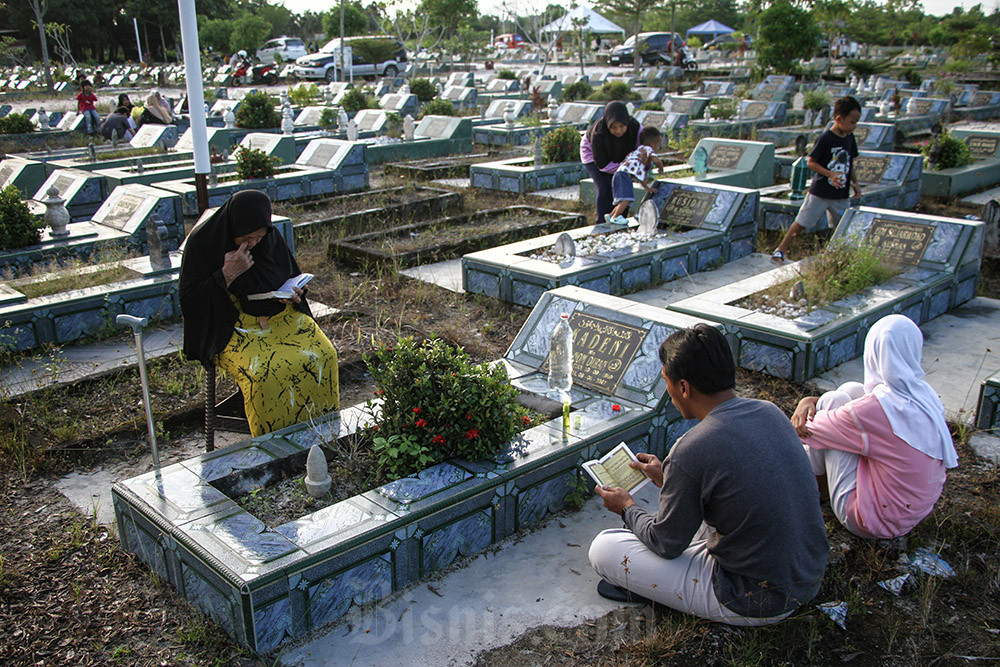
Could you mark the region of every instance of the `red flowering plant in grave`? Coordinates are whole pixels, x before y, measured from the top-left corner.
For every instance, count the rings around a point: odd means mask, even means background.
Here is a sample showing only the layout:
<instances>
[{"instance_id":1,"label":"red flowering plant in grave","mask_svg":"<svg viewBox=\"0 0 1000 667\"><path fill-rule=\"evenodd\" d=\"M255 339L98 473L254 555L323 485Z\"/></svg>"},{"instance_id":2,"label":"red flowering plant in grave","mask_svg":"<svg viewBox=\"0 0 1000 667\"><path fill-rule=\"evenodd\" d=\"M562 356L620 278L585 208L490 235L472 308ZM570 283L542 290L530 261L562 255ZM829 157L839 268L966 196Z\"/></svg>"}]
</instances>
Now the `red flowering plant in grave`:
<instances>
[{"instance_id":1,"label":"red flowering plant in grave","mask_svg":"<svg viewBox=\"0 0 1000 667\"><path fill-rule=\"evenodd\" d=\"M518 391L511 386L502 365L473 363L465 352L438 339L417 342L410 338L402 338L392 347L382 345L364 359L376 385L375 398L367 403L367 409L375 421L371 431L374 449L380 465L390 477L396 478L412 474L449 458L459 457L474 461L487 458L497 452L518 433L543 420L516 402Z\"/></svg>"}]
</instances>

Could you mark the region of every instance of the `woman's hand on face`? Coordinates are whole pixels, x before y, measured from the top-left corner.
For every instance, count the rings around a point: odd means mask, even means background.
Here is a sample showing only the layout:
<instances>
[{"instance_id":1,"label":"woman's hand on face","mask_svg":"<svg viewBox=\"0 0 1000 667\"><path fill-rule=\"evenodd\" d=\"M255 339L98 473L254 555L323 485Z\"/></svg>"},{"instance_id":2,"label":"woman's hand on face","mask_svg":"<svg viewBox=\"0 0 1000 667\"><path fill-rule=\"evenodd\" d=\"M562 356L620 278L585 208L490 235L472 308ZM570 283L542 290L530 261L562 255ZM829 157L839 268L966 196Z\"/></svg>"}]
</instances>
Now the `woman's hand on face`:
<instances>
[{"instance_id":1,"label":"woman's hand on face","mask_svg":"<svg viewBox=\"0 0 1000 667\"><path fill-rule=\"evenodd\" d=\"M253 259L249 251L249 243L243 242L238 248L225 254L222 272L226 282L227 287L240 275L253 266Z\"/></svg>"},{"instance_id":2,"label":"woman's hand on face","mask_svg":"<svg viewBox=\"0 0 1000 667\"><path fill-rule=\"evenodd\" d=\"M812 420L816 413L816 408L818 397L804 397L799 403L791 418L791 422L797 433L801 437L807 437L811 434L807 427L807 423Z\"/></svg>"}]
</instances>

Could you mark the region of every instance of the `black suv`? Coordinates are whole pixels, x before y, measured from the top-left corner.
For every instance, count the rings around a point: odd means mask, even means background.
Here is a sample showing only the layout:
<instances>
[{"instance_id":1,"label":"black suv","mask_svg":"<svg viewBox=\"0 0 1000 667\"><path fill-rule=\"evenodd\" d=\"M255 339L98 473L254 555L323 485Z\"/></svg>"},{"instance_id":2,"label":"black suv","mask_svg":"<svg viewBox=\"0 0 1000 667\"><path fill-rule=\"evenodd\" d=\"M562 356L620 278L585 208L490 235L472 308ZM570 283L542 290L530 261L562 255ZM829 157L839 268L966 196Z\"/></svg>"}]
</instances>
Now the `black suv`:
<instances>
[{"instance_id":1,"label":"black suv","mask_svg":"<svg viewBox=\"0 0 1000 667\"><path fill-rule=\"evenodd\" d=\"M641 62L648 64L662 64L671 62L671 33L665 32L646 32L638 34ZM636 40L636 36L632 35L623 44L613 49L611 53L609 62L613 66L633 64ZM674 38L679 47L683 47L685 43L678 33L674 33Z\"/></svg>"}]
</instances>

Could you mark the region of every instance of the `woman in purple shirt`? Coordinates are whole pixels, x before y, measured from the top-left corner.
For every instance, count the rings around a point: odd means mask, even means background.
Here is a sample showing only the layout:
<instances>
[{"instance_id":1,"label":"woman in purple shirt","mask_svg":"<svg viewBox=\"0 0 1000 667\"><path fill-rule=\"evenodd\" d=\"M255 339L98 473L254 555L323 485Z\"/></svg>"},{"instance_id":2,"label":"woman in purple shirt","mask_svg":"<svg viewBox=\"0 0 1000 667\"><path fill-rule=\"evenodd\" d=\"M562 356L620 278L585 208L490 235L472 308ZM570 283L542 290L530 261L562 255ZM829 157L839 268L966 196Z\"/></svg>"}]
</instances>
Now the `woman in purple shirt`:
<instances>
[{"instance_id":1,"label":"woman in purple shirt","mask_svg":"<svg viewBox=\"0 0 1000 667\"><path fill-rule=\"evenodd\" d=\"M594 182L596 194L596 225L605 221L605 214L611 213L613 207L612 178L622 160L639 145L640 123L631 117L624 103L616 101L606 104L603 117L594 122L588 129L581 142L580 149L581 161Z\"/></svg>"}]
</instances>

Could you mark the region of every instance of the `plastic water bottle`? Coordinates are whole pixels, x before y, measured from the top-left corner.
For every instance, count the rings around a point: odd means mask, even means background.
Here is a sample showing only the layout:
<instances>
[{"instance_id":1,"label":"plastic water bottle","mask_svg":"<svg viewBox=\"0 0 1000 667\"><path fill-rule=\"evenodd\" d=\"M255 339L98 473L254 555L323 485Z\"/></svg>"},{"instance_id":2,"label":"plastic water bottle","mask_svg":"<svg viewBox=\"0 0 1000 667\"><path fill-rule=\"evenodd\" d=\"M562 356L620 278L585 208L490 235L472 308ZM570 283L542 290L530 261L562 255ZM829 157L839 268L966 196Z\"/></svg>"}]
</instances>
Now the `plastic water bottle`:
<instances>
[{"instance_id":1,"label":"plastic water bottle","mask_svg":"<svg viewBox=\"0 0 1000 667\"><path fill-rule=\"evenodd\" d=\"M573 335L569 323L569 314L562 313L558 322L552 332L550 339L550 347L548 377L548 385L551 392L569 392L572 386Z\"/></svg>"}]
</instances>

